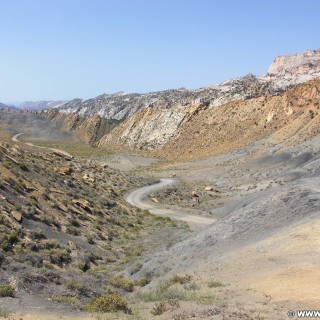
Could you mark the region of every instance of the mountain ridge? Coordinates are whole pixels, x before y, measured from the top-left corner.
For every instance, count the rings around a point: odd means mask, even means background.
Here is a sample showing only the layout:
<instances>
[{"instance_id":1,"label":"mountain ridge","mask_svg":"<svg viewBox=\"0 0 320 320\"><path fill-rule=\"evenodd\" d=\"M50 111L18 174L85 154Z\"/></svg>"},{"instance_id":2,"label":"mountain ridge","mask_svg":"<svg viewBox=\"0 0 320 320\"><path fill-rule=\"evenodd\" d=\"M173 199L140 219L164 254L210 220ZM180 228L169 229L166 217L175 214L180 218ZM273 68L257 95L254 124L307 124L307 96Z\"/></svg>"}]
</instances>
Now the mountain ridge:
<instances>
[{"instance_id":1,"label":"mountain ridge","mask_svg":"<svg viewBox=\"0 0 320 320\"><path fill-rule=\"evenodd\" d=\"M289 86L298 84L315 78L320 76L320 49L315 50L308 50L301 53L285 56L276 57L270 66L266 74L261 77L256 76L250 73L245 76L238 78L228 79L219 84L192 90L183 88L166 90L146 93L130 93L120 92L112 94L104 94L88 100L76 99L70 101L57 108L61 113L65 114L76 113L81 116L88 117L94 115L98 115L103 118L110 119L122 120L132 115L143 108L163 108L168 109L179 105L184 106L200 103L207 104L211 107L215 107L220 106L230 101L246 99L263 95L278 95Z\"/></svg>"}]
</instances>

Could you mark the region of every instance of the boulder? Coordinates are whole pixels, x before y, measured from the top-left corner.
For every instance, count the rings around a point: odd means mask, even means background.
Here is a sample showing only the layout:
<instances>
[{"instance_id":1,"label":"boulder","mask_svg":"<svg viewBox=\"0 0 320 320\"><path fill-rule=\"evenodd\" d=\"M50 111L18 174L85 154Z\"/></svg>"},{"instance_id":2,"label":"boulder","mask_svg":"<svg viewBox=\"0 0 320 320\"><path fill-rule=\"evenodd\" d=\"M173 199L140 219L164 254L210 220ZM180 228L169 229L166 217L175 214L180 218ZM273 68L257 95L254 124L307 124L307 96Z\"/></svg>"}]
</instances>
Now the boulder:
<instances>
[{"instance_id":1,"label":"boulder","mask_svg":"<svg viewBox=\"0 0 320 320\"><path fill-rule=\"evenodd\" d=\"M63 175L71 175L73 171L70 167L60 167L59 169L58 167L58 172Z\"/></svg>"},{"instance_id":2,"label":"boulder","mask_svg":"<svg viewBox=\"0 0 320 320\"><path fill-rule=\"evenodd\" d=\"M92 175L86 174L83 176L83 179L88 181L91 182L95 182L95 179Z\"/></svg>"},{"instance_id":3,"label":"boulder","mask_svg":"<svg viewBox=\"0 0 320 320\"><path fill-rule=\"evenodd\" d=\"M210 186L206 186L208 187L205 187L205 191L214 191L214 188Z\"/></svg>"},{"instance_id":4,"label":"boulder","mask_svg":"<svg viewBox=\"0 0 320 320\"><path fill-rule=\"evenodd\" d=\"M195 197L199 197L199 196L196 191L192 191L192 196Z\"/></svg>"},{"instance_id":5,"label":"boulder","mask_svg":"<svg viewBox=\"0 0 320 320\"><path fill-rule=\"evenodd\" d=\"M90 209L90 204L87 200L81 199L73 199L72 201L73 203L78 205L84 209L84 210L88 212L92 212L91 207Z\"/></svg>"},{"instance_id":6,"label":"boulder","mask_svg":"<svg viewBox=\"0 0 320 320\"><path fill-rule=\"evenodd\" d=\"M20 213L16 211L12 210L11 213L11 214L13 217L17 222L21 222L22 221L22 217L21 213Z\"/></svg>"}]
</instances>

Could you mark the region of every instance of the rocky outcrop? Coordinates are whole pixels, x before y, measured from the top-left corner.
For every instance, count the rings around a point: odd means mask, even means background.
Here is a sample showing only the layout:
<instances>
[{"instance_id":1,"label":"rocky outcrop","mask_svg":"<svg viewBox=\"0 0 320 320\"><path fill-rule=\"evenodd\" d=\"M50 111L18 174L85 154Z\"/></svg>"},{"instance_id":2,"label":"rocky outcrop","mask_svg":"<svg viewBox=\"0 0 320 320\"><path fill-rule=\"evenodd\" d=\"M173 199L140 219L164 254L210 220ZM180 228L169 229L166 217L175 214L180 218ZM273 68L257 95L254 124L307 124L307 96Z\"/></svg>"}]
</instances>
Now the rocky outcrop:
<instances>
[{"instance_id":1,"label":"rocky outcrop","mask_svg":"<svg viewBox=\"0 0 320 320\"><path fill-rule=\"evenodd\" d=\"M272 82L272 86L279 88L301 83L315 78L320 77L320 49L316 50L308 50L302 53L292 55L282 56L276 57L275 59L269 68L267 73L265 77L263 77L264 80Z\"/></svg>"},{"instance_id":2,"label":"rocky outcrop","mask_svg":"<svg viewBox=\"0 0 320 320\"><path fill-rule=\"evenodd\" d=\"M82 117L88 117L94 115L98 115L102 118L109 119L121 120L130 116L137 112L139 110L147 107L162 108L170 108L176 105L185 105L198 98L197 94L187 89L182 88L175 90L168 90L143 94L133 93L126 93L122 92L113 94L104 94L92 99L86 100L75 99L65 104L57 110L63 113L68 114L75 113Z\"/></svg>"},{"instance_id":3,"label":"rocky outcrop","mask_svg":"<svg viewBox=\"0 0 320 320\"><path fill-rule=\"evenodd\" d=\"M181 106L169 109L150 108L144 109L129 118L115 129L112 132L112 134L107 135L101 139L99 145L120 143L132 148L144 149L148 150L161 147L173 137L176 136L180 124L184 123L189 121L193 114L195 114L205 107L202 105L197 105L188 108Z\"/></svg>"}]
</instances>

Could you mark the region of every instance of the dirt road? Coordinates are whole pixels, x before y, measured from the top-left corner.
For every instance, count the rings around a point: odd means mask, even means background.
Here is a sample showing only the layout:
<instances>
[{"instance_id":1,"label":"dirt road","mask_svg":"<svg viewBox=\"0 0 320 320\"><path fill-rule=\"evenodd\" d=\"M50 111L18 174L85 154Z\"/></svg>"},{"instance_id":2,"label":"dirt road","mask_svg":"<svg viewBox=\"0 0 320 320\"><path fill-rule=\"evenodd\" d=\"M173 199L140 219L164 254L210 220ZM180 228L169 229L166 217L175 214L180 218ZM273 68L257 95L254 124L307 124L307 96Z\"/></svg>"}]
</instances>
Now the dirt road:
<instances>
[{"instance_id":1,"label":"dirt road","mask_svg":"<svg viewBox=\"0 0 320 320\"><path fill-rule=\"evenodd\" d=\"M143 200L150 193L154 192L176 183L178 181L174 179L160 179L160 182L152 185L140 188L129 193L125 198L128 203L141 209L145 209L156 215L169 217L173 219L187 222L190 226L196 229L213 223L216 219L203 217L186 213L181 211L177 211L169 209L159 207L159 205L152 204L147 202Z\"/></svg>"},{"instance_id":2,"label":"dirt road","mask_svg":"<svg viewBox=\"0 0 320 320\"><path fill-rule=\"evenodd\" d=\"M54 148L50 148L36 145L32 143L29 143L25 142L26 145L39 148L51 150L52 151L63 155L64 156L71 158L73 158L73 156L69 153L63 150ZM21 142L17 138L25 133L18 133L12 137L12 141L17 142Z\"/></svg>"}]
</instances>

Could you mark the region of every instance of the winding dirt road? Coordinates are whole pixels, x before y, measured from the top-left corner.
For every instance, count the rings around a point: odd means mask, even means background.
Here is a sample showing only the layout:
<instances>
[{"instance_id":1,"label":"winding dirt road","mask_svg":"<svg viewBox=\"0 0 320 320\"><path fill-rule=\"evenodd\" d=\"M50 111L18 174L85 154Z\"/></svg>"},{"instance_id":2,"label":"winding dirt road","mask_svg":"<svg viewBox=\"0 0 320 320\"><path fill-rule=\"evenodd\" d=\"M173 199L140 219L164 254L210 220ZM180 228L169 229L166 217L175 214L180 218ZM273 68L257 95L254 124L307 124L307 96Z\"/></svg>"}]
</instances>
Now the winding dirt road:
<instances>
[{"instance_id":1,"label":"winding dirt road","mask_svg":"<svg viewBox=\"0 0 320 320\"><path fill-rule=\"evenodd\" d=\"M203 217L186 213L180 211L176 211L171 209L161 208L151 203L142 200L149 194L153 192L167 187L176 183L178 181L174 179L160 179L160 182L156 183L152 185L140 188L131 192L125 196L125 200L132 205L141 209L145 209L156 215L169 217L173 219L187 222L191 227L196 228L202 227L213 223L216 220L212 218Z\"/></svg>"},{"instance_id":2,"label":"winding dirt road","mask_svg":"<svg viewBox=\"0 0 320 320\"><path fill-rule=\"evenodd\" d=\"M132 205L141 209L145 209L156 215L169 217L173 219L187 222L192 228L197 229L204 226L212 224L216 220L212 218L208 218L190 214L185 212L178 211L170 209L162 208L151 203L143 201L146 196L151 193L167 187L176 183L177 183L177 179L160 179L160 182L156 183L152 185L140 188L131 192L125 196L125 200ZM56 152L68 157L72 157L72 155L67 152L63 150L35 145L31 143L24 142L26 145L39 148L46 149ZM12 137L12 141L17 142L21 142L17 139L25 133L18 133Z\"/></svg>"},{"instance_id":3,"label":"winding dirt road","mask_svg":"<svg viewBox=\"0 0 320 320\"><path fill-rule=\"evenodd\" d=\"M47 149L60 154L67 157L72 158L74 157L69 153L63 150L59 149L46 147L35 145L32 143L24 142L26 145L38 148ZM24 134L25 133L18 133L12 137L12 141L17 142L22 142L18 140L18 137Z\"/></svg>"}]
</instances>

